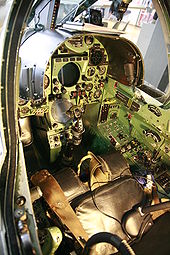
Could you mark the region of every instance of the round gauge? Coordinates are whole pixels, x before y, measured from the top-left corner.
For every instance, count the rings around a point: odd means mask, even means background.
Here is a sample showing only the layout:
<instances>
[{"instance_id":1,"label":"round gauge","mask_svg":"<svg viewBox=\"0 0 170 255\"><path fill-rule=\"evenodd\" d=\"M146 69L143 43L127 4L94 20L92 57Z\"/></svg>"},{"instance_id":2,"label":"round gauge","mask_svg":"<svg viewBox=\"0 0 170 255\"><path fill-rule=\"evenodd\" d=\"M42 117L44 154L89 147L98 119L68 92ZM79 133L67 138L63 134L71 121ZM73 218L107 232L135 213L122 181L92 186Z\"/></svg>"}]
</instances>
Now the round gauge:
<instances>
[{"instance_id":1,"label":"round gauge","mask_svg":"<svg viewBox=\"0 0 170 255\"><path fill-rule=\"evenodd\" d=\"M21 108L21 113L23 114L27 114L29 111L29 107L26 106L26 107Z\"/></svg>"},{"instance_id":2,"label":"round gauge","mask_svg":"<svg viewBox=\"0 0 170 255\"><path fill-rule=\"evenodd\" d=\"M66 87L70 87L74 85L78 82L80 76L80 72L78 66L74 63L70 62L70 63L65 64L60 70L58 74L58 78L61 84Z\"/></svg>"},{"instance_id":3,"label":"round gauge","mask_svg":"<svg viewBox=\"0 0 170 255\"><path fill-rule=\"evenodd\" d=\"M54 86L53 89L54 93L59 93L59 88L56 86Z\"/></svg>"},{"instance_id":4,"label":"round gauge","mask_svg":"<svg viewBox=\"0 0 170 255\"><path fill-rule=\"evenodd\" d=\"M52 81L54 85L57 85L58 84L58 80L55 78L53 78L53 81Z\"/></svg>"},{"instance_id":5,"label":"round gauge","mask_svg":"<svg viewBox=\"0 0 170 255\"><path fill-rule=\"evenodd\" d=\"M68 100L64 99L59 99L61 100L56 100L52 103L51 110L51 114L53 119L57 122L65 124L66 124L68 120L69 122L70 117L65 113L72 107L71 101L70 103Z\"/></svg>"},{"instance_id":6,"label":"round gauge","mask_svg":"<svg viewBox=\"0 0 170 255\"><path fill-rule=\"evenodd\" d=\"M101 49L95 49L95 48L91 50L90 59L91 64L93 65L97 65L101 64L101 63L103 60L103 51L102 53Z\"/></svg>"},{"instance_id":7,"label":"round gauge","mask_svg":"<svg viewBox=\"0 0 170 255\"><path fill-rule=\"evenodd\" d=\"M87 71L87 75L89 76L93 76L95 72L95 68L93 67L89 67Z\"/></svg>"},{"instance_id":8,"label":"round gauge","mask_svg":"<svg viewBox=\"0 0 170 255\"><path fill-rule=\"evenodd\" d=\"M106 69L106 67L104 66L99 66L98 69L100 75L103 75L105 73Z\"/></svg>"},{"instance_id":9,"label":"round gauge","mask_svg":"<svg viewBox=\"0 0 170 255\"><path fill-rule=\"evenodd\" d=\"M85 42L88 46L93 44L94 39L93 36L89 35L90 36L85 36Z\"/></svg>"},{"instance_id":10,"label":"round gauge","mask_svg":"<svg viewBox=\"0 0 170 255\"><path fill-rule=\"evenodd\" d=\"M92 90L93 86L93 84L91 83L89 83L85 85L85 90L88 91Z\"/></svg>"},{"instance_id":11,"label":"round gauge","mask_svg":"<svg viewBox=\"0 0 170 255\"><path fill-rule=\"evenodd\" d=\"M102 92L101 90L96 90L94 93L94 98L99 98L101 96Z\"/></svg>"}]
</instances>

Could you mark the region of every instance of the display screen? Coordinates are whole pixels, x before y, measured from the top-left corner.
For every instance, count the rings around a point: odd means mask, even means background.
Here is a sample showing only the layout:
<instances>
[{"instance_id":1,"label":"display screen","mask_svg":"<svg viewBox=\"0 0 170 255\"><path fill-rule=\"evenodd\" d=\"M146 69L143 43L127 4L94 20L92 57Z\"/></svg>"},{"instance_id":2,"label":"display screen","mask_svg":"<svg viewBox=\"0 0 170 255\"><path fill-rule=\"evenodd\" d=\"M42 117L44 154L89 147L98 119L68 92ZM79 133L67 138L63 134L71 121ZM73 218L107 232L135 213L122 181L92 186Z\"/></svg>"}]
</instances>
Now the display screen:
<instances>
[{"instance_id":1,"label":"display screen","mask_svg":"<svg viewBox=\"0 0 170 255\"><path fill-rule=\"evenodd\" d=\"M78 82L80 76L80 72L78 66L74 63L68 63L64 65L60 70L58 74L58 78L60 82L63 86L70 87L74 85Z\"/></svg>"}]
</instances>

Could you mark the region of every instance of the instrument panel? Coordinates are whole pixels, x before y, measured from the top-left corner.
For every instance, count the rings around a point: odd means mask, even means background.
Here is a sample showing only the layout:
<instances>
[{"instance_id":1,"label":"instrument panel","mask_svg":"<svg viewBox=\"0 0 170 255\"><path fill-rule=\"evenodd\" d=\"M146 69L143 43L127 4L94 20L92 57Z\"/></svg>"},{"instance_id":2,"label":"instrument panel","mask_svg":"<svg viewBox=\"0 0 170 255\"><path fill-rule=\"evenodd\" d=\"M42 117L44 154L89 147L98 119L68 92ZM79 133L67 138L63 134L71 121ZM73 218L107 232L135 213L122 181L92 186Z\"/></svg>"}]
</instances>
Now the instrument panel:
<instances>
[{"instance_id":1,"label":"instrument panel","mask_svg":"<svg viewBox=\"0 0 170 255\"><path fill-rule=\"evenodd\" d=\"M54 114L54 110L58 111L58 102L64 101L68 100L68 105L79 105L92 103L97 101L101 101L108 67L108 55L104 47L94 35L79 35L68 39L58 46L49 59L43 76L43 97L36 100L28 98L21 96L19 103L20 118L33 115L39 116L43 116L43 114L49 112L53 120Z\"/></svg>"},{"instance_id":2,"label":"instrument panel","mask_svg":"<svg viewBox=\"0 0 170 255\"><path fill-rule=\"evenodd\" d=\"M84 111L84 106L88 104L101 103L102 99L109 61L107 51L100 41L93 35L89 34L82 34L66 38L63 42L59 43L46 62L43 74L43 84L42 88L43 93L39 93L40 97L39 99L34 96L29 97L27 91L35 91L34 87L39 85L34 83L36 82L36 77L32 77L27 79L29 71L24 69L21 75L25 77L20 82L20 89L19 112L20 118L28 117L34 115L41 118L44 118L46 124L39 123L39 120L36 121L36 129L39 130L37 136L45 132L50 148L51 154L56 154L51 151L55 151L59 152L61 148L61 136L66 137L66 140L74 140L74 144L79 144L81 140L81 136L84 131L83 125L81 123L81 116ZM23 85L28 80L28 85Z\"/></svg>"},{"instance_id":3,"label":"instrument panel","mask_svg":"<svg viewBox=\"0 0 170 255\"><path fill-rule=\"evenodd\" d=\"M92 151L100 147L104 148L106 154L108 148L119 150L131 163L144 171L147 169L152 172L161 172L162 166L162 161L168 166L170 153L169 146L169 134L170 130L169 125L170 121L166 119L169 110L160 108L157 101L139 89L143 79L143 62L142 57L138 49L130 42L117 36L105 36L84 33L72 36L68 36L62 41L58 45L51 53L44 66L42 87L43 89L41 98L27 97L27 91L35 91L33 86L36 79L32 76L30 85L21 88L19 107L19 112L20 118L28 117L33 115L37 116L34 126L34 132L36 129L36 135L42 141L42 137L47 138L44 147L49 147L50 155L50 161L54 162L58 156L61 149L71 144L75 146L80 144L82 140L82 134L90 127L91 131L94 131L96 137L101 137L106 146L101 145L101 140L90 139L90 144ZM65 154L70 155L69 147ZM28 80L26 75L23 81ZM23 92L25 88L25 95Z\"/></svg>"},{"instance_id":4,"label":"instrument panel","mask_svg":"<svg viewBox=\"0 0 170 255\"><path fill-rule=\"evenodd\" d=\"M85 36L81 35L73 38L69 39L61 45L58 48L54 53L50 59L45 73L44 82L45 83L44 90L44 96L49 95L58 98L56 99L66 98L74 104L91 103L101 99L102 94L104 85L103 82L105 81L107 72L108 64L108 56L106 51L102 44L94 37L90 35ZM49 83L49 88L47 85L47 80Z\"/></svg>"}]
</instances>

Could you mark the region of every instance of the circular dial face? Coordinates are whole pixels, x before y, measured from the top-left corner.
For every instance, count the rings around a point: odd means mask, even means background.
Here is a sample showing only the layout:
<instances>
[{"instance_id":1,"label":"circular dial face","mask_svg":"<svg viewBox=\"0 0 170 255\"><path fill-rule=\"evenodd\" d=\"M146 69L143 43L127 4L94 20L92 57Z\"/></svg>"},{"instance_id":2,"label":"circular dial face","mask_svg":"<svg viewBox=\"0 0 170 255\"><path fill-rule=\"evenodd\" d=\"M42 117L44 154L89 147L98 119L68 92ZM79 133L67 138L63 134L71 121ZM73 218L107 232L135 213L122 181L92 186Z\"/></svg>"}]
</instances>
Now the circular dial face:
<instances>
[{"instance_id":1,"label":"circular dial face","mask_svg":"<svg viewBox=\"0 0 170 255\"><path fill-rule=\"evenodd\" d=\"M106 69L106 67L104 66L99 66L98 69L100 75L103 75L105 73Z\"/></svg>"},{"instance_id":2,"label":"circular dial face","mask_svg":"<svg viewBox=\"0 0 170 255\"><path fill-rule=\"evenodd\" d=\"M58 78L61 84L66 87L70 87L74 85L78 82L80 76L80 72L78 66L74 63L70 62L70 63L65 64L60 70L58 74Z\"/></svg>"},{"instance_id":3,"label":"circular dial face","mask_svg":"<svg viewBox=\"0 0 170 255\"><path fill-rule=\"evenodd\" d=\"M85 43L88 45L92 45L94 40L93 36L89 35L90 36L85 36Z\"/></svg>"},{"instance_id":4,"label":"circular dial face","mask_svg":"<svg viewBox=\"0 0 170 255\"><path fill-rule=\"evenodd\" d=\"M93 67L89 67L87 71L87 75L89 76L93 76L95 72L95 68Z\"/></svg>"},{"instance_id":5,"label":"circular dial face","mask_svg":"<svg viewBox=\"0 0 170 255\"><path fill-rule=\"evenodd\" d=\"M91 83L89 83L85 85L85 90L88 91L92 90L93 86L93 84Z\"/></svg>"},{"instance_id":6,"label":"circular dial face","mask_svg":"<svg viewBox=\"0 0 170 255\"><path fill-rule=\"evenodd\" d=\"M92 49L90 59L91 64L96 65L102 64L101 63L103 60L103 51L102 53L101 49Z\"/></svg>"},{"instance_id":7,"label":"circular dial face","mask_svg":"<svg viewBox=\"0 0 170 255\"><path fill-rule=\"evenodd\" d=\"M101 96L102 92L101 90L96 90L94 93L94 98L99 98Z\"/></svg>"}]
</instances>

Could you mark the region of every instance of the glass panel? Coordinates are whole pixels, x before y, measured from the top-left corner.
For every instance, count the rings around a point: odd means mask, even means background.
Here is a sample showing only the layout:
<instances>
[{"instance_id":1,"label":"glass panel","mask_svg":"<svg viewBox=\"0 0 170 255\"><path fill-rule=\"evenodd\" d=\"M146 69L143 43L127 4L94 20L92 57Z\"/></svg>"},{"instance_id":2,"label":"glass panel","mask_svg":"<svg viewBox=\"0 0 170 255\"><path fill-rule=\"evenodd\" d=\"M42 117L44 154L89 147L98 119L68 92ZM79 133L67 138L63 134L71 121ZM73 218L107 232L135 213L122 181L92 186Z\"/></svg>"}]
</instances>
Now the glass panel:
<instances>
[{"instance_id":1,"label":"glass panel","mask_svg":"<svg viewBox=\"0 0 170 255\"><path fill-rule=\"evenodd\" d=\"M77 6L78 6L79 3L83 1L81 0L71 0L73 1L67 0L61 0L60 3L60 5L57 18L56 23L56 24L60 22L65 16L69 14L71 10ZM75 8L75 12L77 11Z\"/></svg>"}]
</instances>

